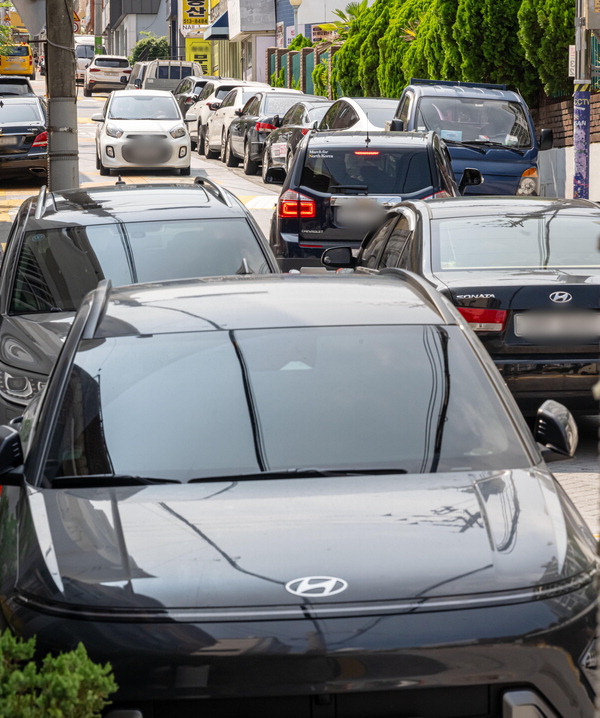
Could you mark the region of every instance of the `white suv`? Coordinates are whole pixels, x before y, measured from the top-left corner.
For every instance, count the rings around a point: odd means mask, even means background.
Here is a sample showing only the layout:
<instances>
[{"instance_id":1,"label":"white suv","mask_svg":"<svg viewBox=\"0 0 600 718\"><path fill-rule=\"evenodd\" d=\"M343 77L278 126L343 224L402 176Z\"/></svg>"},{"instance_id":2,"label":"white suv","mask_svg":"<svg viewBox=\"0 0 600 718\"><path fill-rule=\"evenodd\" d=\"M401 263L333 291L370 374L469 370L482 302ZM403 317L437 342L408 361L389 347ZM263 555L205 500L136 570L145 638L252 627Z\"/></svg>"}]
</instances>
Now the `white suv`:
<instances>
[{"instance_id":1,"label":"white suv","mask_svg":"<svg viewBox=\"0 0 600 718\"><path fill-rule=\"evenodd\" d=\"M131 71L130 64L128 58L124 56L108 55L97 55L93 59L85 71L83 93L85 97L90 97L96 91L101 90L108 91L116 89L121 89L125 86L121 81L122 76L129 78Z\"/></svg>"},{"instance_id":2,"label":"white suv","mask_svg":"<svg viewBox=\"0 0 600 718\"><path fill-rule=\"evenodd\" d=\"M193 144L196 143L198 152L201 155L205 153L205 144L207 124L209 118L227 95L230 91L245 83L241 80L221 78L209 81L204 87L194 104L190 106L188 112L195 117L195 121L190 123L190 136Z\"/></svg>"}]
</instances>

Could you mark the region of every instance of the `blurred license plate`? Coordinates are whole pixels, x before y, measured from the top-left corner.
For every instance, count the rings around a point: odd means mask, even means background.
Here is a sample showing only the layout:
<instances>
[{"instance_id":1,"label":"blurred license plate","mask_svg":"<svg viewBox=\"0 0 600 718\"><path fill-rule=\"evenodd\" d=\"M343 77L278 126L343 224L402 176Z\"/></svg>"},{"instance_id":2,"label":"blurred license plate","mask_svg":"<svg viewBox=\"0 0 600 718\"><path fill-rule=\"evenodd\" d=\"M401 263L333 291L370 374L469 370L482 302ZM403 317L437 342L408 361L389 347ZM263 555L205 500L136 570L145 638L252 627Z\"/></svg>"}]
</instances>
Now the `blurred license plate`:
<instances>
[{"instance_id":1,"label":"blurred license plate","mask_svg":"<svg viewBox=\"0 0 600 718\"><path fill-rule=\"evenodd\" d=\"M529 312L515 315L514 330L516 336L525 337L578 337L583 338L600 336L600 312L571 312L541 313Z\"/></svg>"},{"instance_id":2,"label":"blurred license plate","mask_svg":"<svg viewBox=\"0 0 600 718\"><path fill-rule=\"evenodd\" d=\"M359 203L348 202L336 208L336 222L341 225L346 226L356 225L369 227L374 226L380 222L385 214L385 210L377 201L358 204Z\"/></svg>"},{"instance_id":3,"label":"blurred license plate","mask_svg":"<svg viewBox=\"0 0 600 718\"><path fill-rule=\"evenodd\" d=\"M0 146L13 146L17 144L18 142L18 137L14 136L8 136L4 137L0 136Z\"/></svg>"}]
</instances>

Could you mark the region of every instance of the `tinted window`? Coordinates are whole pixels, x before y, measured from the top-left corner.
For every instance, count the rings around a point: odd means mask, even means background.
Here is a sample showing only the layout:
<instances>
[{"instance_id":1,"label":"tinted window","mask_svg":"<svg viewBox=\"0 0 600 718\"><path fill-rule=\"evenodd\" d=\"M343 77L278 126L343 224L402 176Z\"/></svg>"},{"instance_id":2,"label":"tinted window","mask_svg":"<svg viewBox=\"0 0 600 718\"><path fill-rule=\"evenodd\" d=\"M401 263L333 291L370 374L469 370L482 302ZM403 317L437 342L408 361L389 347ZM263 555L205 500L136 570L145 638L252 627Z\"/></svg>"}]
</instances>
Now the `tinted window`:
<instances>
[{"instance_id":1,"label":"tinted window","mask_svg":"<svg viewBox=\"0 0 600 718\"><path fill-rule=\"evenodd\" d=\"M177 105L172 96L160 96L144 95L140 94L135 96L129 95L113 95L108 114L109 119L160 119L179 120L180 116Z\"/></svg>"},{"instance_id":2,"label":"tinted window","mask_svg":"<svg viewBox=\"0 0 600 718\"><path fill-rule=\"evenodd\" d=\"M233 91L232 91L224 98L222 103L222 107L228 107L233 105L235 101L237 92Z\"/></svg>"},{"instance_id":3,"label":"tinted window","mask_svg":"<svg viewBox=\"0 0 600 718\"><path fill-rule=\"evenodd\" d=\"M225 98L231 90L233 88L230 86L222 86L217 89L215 93L215 97L217 100L221 100Z\"/></svg>"},{"instance_id":4,"label":"tinted window","mask_svg":"<svg viewBox=\"0 0 600 718\"><path fill-rule=\"evenodd\" d=\"M455 97L424 97L419 101L417 123L419 129L436 130L443 139L454 142L494 142L506 146L530 147L532 142L527 117L519 103L496 100L459 98Z\"/></svg>"},{"instance_id":5,"label":"tinted window","mask_svg":"<svg viewBox=\"0 0 600 718\"><path fill-rule=\"evenodd\" d=\"M395 226L387 242L380 261L380 267L397 267L402 253L411 234L408 218L404 215L402 215Z\"/></svg>"},{"instance_id":6,"label":"tinted window","mask_svg":"<svg viewBox=\"0 0 600 718\"><path fill-rule=\"evenodd\" d=\"M432 231L433 263L437 270L508 268L542 269L572 267L600 267L598 244L600 233L600 215L591 213L588 217L574 216L546 216L545 220L537 217L529 218L508 213L504 216L435 220L431 223Z\"/></svg>"},{"instance_id":7,"label":"tinted window","mask_svg":"<svg viewBox=\"0 0 600 718\"><path fill-rule=\"evenodd\" d=\"M29 48L26 46L14 46L7 49L4 54L5 56L14 57L25 57L29 56L30 52Z\"/></svg>"},{"instance_id":8,"label":"tinted window","mask_svg":"<svg viewBox=\"0 0 600 718\"><path fill-rule=\"evenodd\" d=\"M366 187L368 192L373 194L402 195L418 192L432 186L432 180L426 148L386 149L378 150L369 145L369 149L341 149L329 147L325 148L308 149L301 179L301 184L311 189L322 192L343 191L354 186Z\"/></svg>"},{"instance_id":9,"label":"tinted window","mask_svg":"<svg viewBox=\"0 0 600 718\"><path fill-rule=\"evenodd\" d=\"M81 58L90 59L94 57L94 45L88 45L76 44L75 48L76 56L77 58Z\"/></svg>"},{"instance_id":10,"label":"tinted window","mask_svg":"<svg viewBox=\"0 0 600 718\"><path fill-rule=\"evenodd\" d=\"M200 94L198 99L200 100L204 100L205 99L211 95L214 89L214 83L207 83L202 90Z\"/></svg>"},{"instance_id":11,"label":"tinted window","mask_svg":"<svg viewBox=\"0 0 600 718\"><path fill-rule=\"evenodd\" d=\"M4 103L0 110L0 124L39 122L44 120L38 105L33 103L29 104L8 104Z\"/></svg>"},{"instance_id":12,"label":"tinted window","mask_svg":"<svg viewBox=\"0 0 600 718\"><path fill-rule=\"evenodd\" d=\"M86 293L95 288L100 279L109 278L115 286L138 282L206 276L230 275L244 272L244 258L250 273L265 273L269 271L262 251L246 220L239 219L184 220L161 222L140 222L74 227L27 233L19 259L11 303L12 313L47 312L55 308L70 311L77 309Z\"/></svg>"},{"instance_id":13,"label":"tinted window","mask_svg":"<svg viewBox=\"0 0 600 718\"><path fill-rule=\"evenodd\" d=\"M0 95L18 95L31 94L29 87L24 83L18 83L8 82L4 80L0 80Z\"/></svg>"},{"instance_id":14,"label":"tinted window","mask_svg":"<svg viewBox=\"0 0 600 718\"><path fill-rule=\"evenodd\" d=\"M283 114L294 104L298 102L297 97L284 96L279 96L275 93L267 95L264 107L264 112L267 114Z\"/></svg>"},{"instance_id":15,"label":"tinted window","mask_svg":"<svg viewBox=\"0 0 600 718\"><path fill-rule=\"evenodd\" d=\"M83 342L73 368L46 465L47 477L114 473L181 480L258 471L257 445L267 469L322 468L397 468L410 472L503 470L527 466L530 462L487 377L458 327L412 326L356 326L235 331L211 331L123 337ZM127 325L125 332L135 333L135 328ZM177 419L164 422L165 414ZM246 397L252 396L251 410Z\"/></svg>"},{"instance_id":16,"label":"tinted window","mask_svg":"<svg viewBox=\"0 0 600 718\"><path fill-rule=\"evenodd\" d=\"M156 77L160 79L182 79L191 75L191 67L187 66L171 65L159 65L157 68Z\"/></svg>"},{"instance_id":17,"label":"tinted window","mask_svg":"<svg viewBox=\"0 0 600 718\"><path fill-rule=\"evenodd\" d=\"M109 58L97 58L93 64L98 67L115 68L129 68L129 63L127 59Z\"/></svg>"},{"instance_id":18,"label":"tinted window","mask_svg":"<svg viewBox=\"0 0 600 718\"><path fill-rule=\"evenodd\" d=\"M379 254L388 234L390 227L396 220L396 218L390 218L385 222L381 228L374 233L372 237L365 246L362 252L361 261L361 265L374 269L378 268L378 260Z\"/></svg>"}]
</instances>

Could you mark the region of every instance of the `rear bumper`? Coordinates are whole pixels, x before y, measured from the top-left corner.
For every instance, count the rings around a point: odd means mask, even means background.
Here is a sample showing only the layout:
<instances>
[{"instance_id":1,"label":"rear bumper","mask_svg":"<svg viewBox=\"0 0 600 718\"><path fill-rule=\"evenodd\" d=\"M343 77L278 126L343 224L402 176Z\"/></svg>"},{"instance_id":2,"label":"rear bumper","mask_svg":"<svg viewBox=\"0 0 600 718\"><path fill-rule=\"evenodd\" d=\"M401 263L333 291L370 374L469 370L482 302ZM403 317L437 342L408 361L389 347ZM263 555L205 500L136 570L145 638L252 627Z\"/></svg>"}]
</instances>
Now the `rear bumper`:
<instances>
[{"instance_id":1,"label":"rear bumper","mask_svg":"<svg viewBox=\"0 0 600 718\"><path fill-rule=\"evenodd\" d=\"M88 83L89 88L95 90L103 89L104 90L117 90L122 89L126 86L124 84L118 81L99 81L89 80Z\"/></svg>"},{"instance_id":2,"label":"rear bumper","mask_svg":"<svg viewBox=\"0 0 600 718\"><path fill-rule=\"evenodd\" d=\"M20 174L30 172L37 175L47 173L47 163L48 157L45 152L44 154L28 155L30 154L9 156L0 156L0 172L3 174Z\"/></svg>"}]
</instances>

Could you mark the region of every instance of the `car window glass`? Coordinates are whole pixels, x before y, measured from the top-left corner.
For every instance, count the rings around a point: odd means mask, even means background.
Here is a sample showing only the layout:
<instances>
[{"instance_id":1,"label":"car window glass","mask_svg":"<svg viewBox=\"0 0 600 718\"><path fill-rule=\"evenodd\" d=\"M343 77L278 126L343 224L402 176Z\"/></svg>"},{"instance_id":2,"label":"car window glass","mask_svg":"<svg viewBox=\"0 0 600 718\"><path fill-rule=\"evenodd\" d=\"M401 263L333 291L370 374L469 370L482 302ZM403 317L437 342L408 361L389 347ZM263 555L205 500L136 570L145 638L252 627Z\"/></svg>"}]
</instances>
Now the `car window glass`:
<instances>
[{"instance_id":1,"label":"car window glass","mask_svg":"<svg viewBox=\"0 0 600 718\"><path fill-rule=\"evenodd\" d=\"M397 219L393 217L384 222L380 229L376 231L362 250L361 259L361 265L374 269L378 268L378 257L387 237L390 228Z\"/></svg>"},{"instance_id":2,"label":"car window glass","mask_svg":"<svg viewBox=\"0 0 600 718\"><path fill-rule=\"evenodd\" d=\"M26 57L30 54L30 50L27 46L23 45L19 45L15 46L10 46L4 50L3 55L10 57Z\"/></svg>"},{"instance_id":3,"label":"car window glass","mask_svg":"<svg viewBox=\"0 0 600 718\"><path fill-rule=\"evenodd\" d=\"M337 115L341 108L341 103L334 103L327 111L321 123L321 129L331 129L334 125Z\"/></svg>"},{"instance_id":4,"label":"car window glass","mask_svg":"<svg viewBox=\"0 0 600 718\"><path fill-rule=\"evenodd\" d=\"M324 117L328 109L326 105L322 107L312 108L310 109L308 115L307 122L313 123L316 121L321 121Z\"/></svg>"},{"instance_id":5,"label":"car window glass","mask_svg":"<svg viewBox=\"0 0 600 718\"><path fill-rule=\"evenodd\" d=\"M11 95L23 95L30 94L31 91L26 83L22 83L8 82L0 79L0 95L4 96Z\"/></svg>"},{"instance_id":6,"label":"car window glass","mask_svg":"<svg viewBox=\"0 0 600 718\"><path fill-rule=\"evenodd\" d=\"M293 119L297 109L296 107L291 107L283 116L281 122L281 126L286 126L293 123Z\"/></svg>"},{"instance_id":7,"label":"car window glass","mask_svg":"<svg viewBox=\"0 0 600 718\"><path fill-rule=\"evenodd\" d=\"M406 245L411 233L408 216L401 214L399 219L394 228L386 244L379 264L380 268L387 267L397 267L403 250Z\"/></svg>"},{"instance_id":8,"label":"car window glass","mask_svg":"<svg viewBox=\"0 0 600 718\"><path fill-rule=\"evenodd\" d=\"M293 105L297 103L297 97L284 95L280 95L277 93L273 93L266 96L264 108L264 112L269 115L273 115L277 114L282 115Z\"/></svg>"},{"instance_id":9,"label":"car window glass","mask_svg":"<svg viewBox=\"0 0 600 718\"><path fill-rule=\"evenodd\" d=\"M405 130L408 128L410 112L411 105L413 100L413 94L409 92L405 96L399 109L399 111L396 116L403 121Z\"/></svg>"},{"instance_id":10,"label":"car window glass","mask_svg":"<svg viewBox=\"0 0 600 718\"><path fill-rule=\"evenodd\" d=\"M26 103L22 101L18 101L13 104L3 103L0 109L0 124L42 122L43 118L41 111L37 103Z\"/></svg>"},{"instance_id":11,"label":"car window glass","mask_svg":"<svg viewBox=\"0 0 600 718\"><path fill-rule=\"evenodd\" d=\"M233 105L237 94L234 90L228 94L223 100L221 107L228 107Z\"/></svg>"},{"instance_id":12,"label":"car window glass","mask_svg":"<svg viewBox=\"0 0 600 718\"><path fill-rule=\"evenodd\" d=\"M204 100L209 97L212 93L214 89L214 83L207 83L200 94L198 99L200 100Z\"/></svg>"},{"instance_id":13,"label":"car window glass","mask_svg":"<svg viewBox=\"0 0 600 718\"><path fill-rule=\"evenodd\" d=\"M84 59L92 59L94 56L94 45L88 45L76 44L75 49L76 57Z\"/></svg>"},{"instance_id":14,"label":"car window glass","mask_svg":"<svg viewBox=\"0 0 600 718\"><path fill-rule=\"evenodd\" d=\"M340 103L340 108L333 122L332 129L343 129L347 127L347 121L349 113L350 107L344 102Z\"/></svg>"},{"instance_id":15,"label":"car window glass","mask_svg":"<svg viewBox=\"0 0 600 718\"><path fill-rule=\"evenodd\" d=\"M159 95L148 95L139 93L139 95L113 95L108 114L108 119L129 119L133 120L148 119L160 119L175 120L180 119L178 107L172 95L167 96Z\"/></svg>"},{"instance_id":16,"label":"car window glass","mask_svg":"<svg viewBox=\"0 0 600 718\"><path fill-rule=\"evenodd\" d=\"M215 92L215 99L220 100L224 99L232 89L231 86L222 86L218 88L217 88Z\"/></svg>"},{"instance_id":17,"label":"car window glass","mask_svg":"<svg viewBox=\"0 0 600 718\"><path fill-rule=\"evenodd\" d=\"M249 100L255 96L256 92L255 90L247 90L249 91L242 92L240 102L244 104L245 105L248 101Z\"/></svg>"},{"instance_id":18,"label":"car window glass","mask_svg":"<svg viewBox=\"0 0 600 718\"><path fill-rule=\"evenodd\" d=\"M128 68L129 64L128 60L124 58L123 59L117 58L97 58L94 62L95 66L105 68Z\"/></svg>"}]
</instances>

